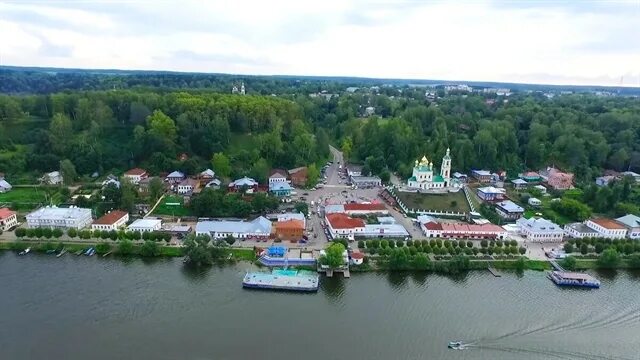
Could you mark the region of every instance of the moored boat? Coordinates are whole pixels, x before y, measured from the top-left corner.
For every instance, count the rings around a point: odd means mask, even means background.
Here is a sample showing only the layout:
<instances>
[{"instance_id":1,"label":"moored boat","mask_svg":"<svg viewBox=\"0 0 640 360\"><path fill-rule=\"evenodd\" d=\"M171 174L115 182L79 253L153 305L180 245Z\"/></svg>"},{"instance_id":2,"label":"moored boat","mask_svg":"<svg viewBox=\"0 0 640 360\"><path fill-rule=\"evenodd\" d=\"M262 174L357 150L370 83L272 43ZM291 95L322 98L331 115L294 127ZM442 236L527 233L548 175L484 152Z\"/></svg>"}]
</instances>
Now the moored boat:
<instances>
[{"instance_id":1,"label":"moored boat","mask_svg":"<svg viewBox=\"0 0 640 360\"><path fill-rule=\"evenodd\" d=\"M29 248L24 249L23 251L19 252L19 255L28 255L26 254L30 253L31 249Z\"/></svg>"},{"instance_id":2,"label":"moored boat","mask_svg":"<svg viewBox=\"0 0 640 360\"><path fill-rule=\"evenodd\" d=\"M67 250L63 248L56 256L56 257L60 257L64 255L67 251Z\"/></svg>"},{"instance_id":3,"label":"moored boat","mask_svg":"<svg viewBox=\"0 0 640 360\"><path fill-rule=\"evenodd\" d=\"M583 287L592 288L600 288L600 281L588 274L584 273L569 272L559 271L550 271L548 274L548 278L552 280L556 285L561 286Z\"/></svg>"},{"instance_id":4,"label":"moored boat","mask_svg":"<svg viewBox=\"0 0 640 360\"><path fill-rule=\"evenodd\" d=\"M448 343L448 348L451 349L457 349L455 350L463 349L464 347L463 343L460 341L452 341Z\"/></svg>"},{"instance_id":5,"label":"moored boat","mask_svg":"<svg viewBox=\"0 0 640 360\"><path fill-rule=\"evenodd\" d=\"M85 253L84 254L84 255L89 256L93 256L96 252L95 248L91 247L88 249L87 249Z\"/></svg>"}]
</instances>

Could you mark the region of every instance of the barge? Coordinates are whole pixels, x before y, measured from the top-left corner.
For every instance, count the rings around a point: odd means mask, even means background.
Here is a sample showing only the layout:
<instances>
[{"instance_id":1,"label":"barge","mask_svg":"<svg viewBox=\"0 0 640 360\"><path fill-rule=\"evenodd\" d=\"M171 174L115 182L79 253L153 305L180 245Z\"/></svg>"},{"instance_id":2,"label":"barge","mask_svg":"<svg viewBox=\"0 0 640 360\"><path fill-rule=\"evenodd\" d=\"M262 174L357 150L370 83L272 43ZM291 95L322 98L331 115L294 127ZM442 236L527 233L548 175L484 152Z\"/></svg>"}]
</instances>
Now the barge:
<instances>
[{"instance_id":1,"label":"barge","mask_svg":"<svg viewBox=\"0 0 640 360\"><path fill-rule=\"evenodd\" d=\"M291 291L316 292L319 286L319 276L317 273L297 271L293 270L274 270L270 273L258 272L251 272L246 274L243 279L243 287L247 288L260 289L283 290Z\"/></svg>"},{"instance_id":2,"label":"barge","mask_svg":"<svg viewBox=\"0 0 640 360\"><path fill-rule=\"evenodd\" d=\"M550 271L548 274L549 279L551 279L556 285L561 286L588 287L587 288L600 288L600 281L590 275L583 273L570 272L558 271Z\"/></svg>"}]
</instances>

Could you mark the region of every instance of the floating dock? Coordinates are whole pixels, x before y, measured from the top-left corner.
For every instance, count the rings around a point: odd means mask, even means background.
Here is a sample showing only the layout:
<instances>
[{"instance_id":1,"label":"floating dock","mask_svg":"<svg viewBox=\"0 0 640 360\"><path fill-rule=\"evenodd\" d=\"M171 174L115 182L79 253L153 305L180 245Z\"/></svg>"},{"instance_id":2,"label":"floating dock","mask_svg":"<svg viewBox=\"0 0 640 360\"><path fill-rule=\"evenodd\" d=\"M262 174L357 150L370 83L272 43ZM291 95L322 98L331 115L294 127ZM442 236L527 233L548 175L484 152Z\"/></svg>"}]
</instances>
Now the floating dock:
<instances>
[{"instance_id":1,"label":"floating dock","mask_svg":"<svg viewBox=\"0 0 640 360\"><path fill-rule=\"evenodd\" d=\"M549 279L551 279L556 285L561 286L585 287L590 288L600 288L600 281L590 275L585 273L581 273L560 271L550 271L548 274Z\"/></svg>"},{"instance_id":2,"label":"floating dock","mask_svg":"<svg viewBox=\"0 0 640 360\"><path fill-rule=\"evenodd\" d=\"M315 273L300 272L293 270L275 270L271 273L255 272L245 274L243 281L243 287L248 288L262 289L281 290L293 291L314 292L318 290L319 284L319 275Z\"/></svg>"}]
</instances>

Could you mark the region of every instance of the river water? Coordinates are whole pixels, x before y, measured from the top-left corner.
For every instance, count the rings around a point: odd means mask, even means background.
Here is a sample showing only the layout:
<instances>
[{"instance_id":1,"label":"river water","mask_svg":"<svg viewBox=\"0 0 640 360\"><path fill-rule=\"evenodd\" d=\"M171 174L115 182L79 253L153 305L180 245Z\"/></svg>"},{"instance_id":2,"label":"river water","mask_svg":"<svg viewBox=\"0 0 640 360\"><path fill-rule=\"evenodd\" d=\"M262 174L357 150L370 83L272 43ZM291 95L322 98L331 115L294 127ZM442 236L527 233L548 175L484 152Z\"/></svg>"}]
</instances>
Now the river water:
<instances>
[{"instance_id":1,"label":"river water","mask_svg":"<svg viewBox=\"0 0 640 360\"><path fill-rule=\"evenodd\" d=\"M0 359L415 359L640 359L640 275L626 272L595 273L603 283L599 290L559 289L540 272L505 274L499 279L486 272L474 272L458 277L421 274L397 274L379 273L353 274L350 279L322 279L321 291L312 295L241 289L241 280L249 265L230 266L198 271L186 270L179 259L164 259L148 262L138 259L113 259L67 255L61 258L32 254L21 257L9 252L0 253ZM447 350L447 342L460 339L470 344L467 350Z\"/></svg>"}]
</instances>

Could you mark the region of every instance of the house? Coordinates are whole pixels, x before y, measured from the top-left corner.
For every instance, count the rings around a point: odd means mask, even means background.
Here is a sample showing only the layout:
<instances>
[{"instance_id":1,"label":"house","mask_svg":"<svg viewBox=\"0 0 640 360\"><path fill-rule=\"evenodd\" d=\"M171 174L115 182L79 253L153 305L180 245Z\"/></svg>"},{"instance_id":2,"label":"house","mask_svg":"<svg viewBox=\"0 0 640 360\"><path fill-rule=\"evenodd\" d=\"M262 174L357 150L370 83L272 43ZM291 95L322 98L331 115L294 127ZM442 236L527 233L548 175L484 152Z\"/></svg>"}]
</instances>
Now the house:
<instances>
[{"instance_id":1,"label":"house","mask_svg":"<svg viewBox=\"0 0 640 360\"><path fill-rule=\"evenodd\" d=\"M304 221L293 219L283 221L278 221L273 225L275 237L281 240L288 240L294 242L296 242L301 239L304 234L305 226Z\"/></svg>"},{"instance_id":2,"label":"house","mask_svg":"<svg viewBox=\"0 0 640 360\"><path fill-rule=\"evenodd\" d=\"M53 185L57 185L62 183L63 182L63 178L60 172L58 171L54 171L49 173L45 174L41 180L46 184Z\"/></svg>"},{"instance_id":3,"label":"house","mask_svg":"<svg viewBox=\"0 0 640 360\"><path fill-rule=\"evenodd\" d=\"M351 180L352 185L356 186L356 187L361 189L368 188L378 187L382 185L381 180L378 176L353 176L352 175Z\"/></svg>"},{"instance_id":4,"label":"house","mask_svg":"<svg viewBox=\"0 0 640 360\"><path fill-rule=\"evenodd\" d=\"M73 206L66 208L51 207L47 206L39 209L30 213L26 217L28 228L49 228L68 229L73 228L77 230L85 228L92 222L91 209L84 208L80 208Z\"/></svg>"},{"instance_id":5,"label":"house","mask_svg":"<svg viewBox=\"0 0 640 360\"><path fill-rule=\"evenodd\" d=\"M342 213L332 213L325 216L327 228L332 238L347 238L353 240L357 234L358 237L364 233L365 225L364 219L354 218Z\"/></svg>"},{"instance_id":6,"label":"house","mask_svg":"<svg viewBox=\"0 0 640 360\"><path fill-rule=\"evenodd\" d=\"M0 193L2 193L10 191L12 189L12 185L7 182L4 178L0 178Z\"/></svg>"},{"instance_id":7,"label":"house","mask_svg":"<svg viewBox=\"0 0 640 360\"><path fill-rule=\"evenodd\" d=\"M289 196L294 189L290 186L288 182L281 182L277 181L279 182L270 183L269 186L269 192L279 197Z\"/></svg>"},{"instance_id":8,"label":"house","mask_svg":"<svg viewBox=\"0 0 640 360\"><path fill-rule=\"evenodd\" d=\"M597 177L595 180L596 185L602 187L607 186L608 184L616 179L616 177L611 175L604 175L606 176Z\"/></svg>"},{"instance_id":9,"label":"house","mask_svg":"<svg viewBox=\"0 0 640 360\"><path fill-rule=\"evenodd\" d=\"M527 187L528 183L527 181L520 178L519 178L511 181L514 187L514 189L519 190L524 189Z\"/></svg>"},{"instance_id":10,"label":"house","mask_svg":"<svg viewBox=\"0 0 640 360\"><path fill-rule=\"evenodd\" d=\"M547 169L540 172L541 178L546 181L549 186L556 190L565 190L573 188L573 182L574 174L570 173L566 173L552 167L547 168Z\"/></svg>"},{"instance_id":11,"label":"house","mask_svg":"<svg viewBox=\"0 0 640 360\"><path fill-rule=\"evenodd\" d=\"M166 176L165 181L173 185L175 185L181 183L185 178L185 174L179 171L174 171L172 172Z\"/></svg>"},{"instance_id":12,"label":"house","mask_svg":"<svg viewBox=\"0 0 640 360\"><path fill-rule=\"evenodd\" d=\"M200 182L198 180L191 178L187 178L182 181L178 184L176 189L177 193L182 195L191 194L199 191L200 186Z\"/></svg>"},{"instance_id":13,"label":"house","mask_svg":"<svg viewBox=\"0 0 640 360\"><path fill-rule=\"evenodd\" d=\"M614 219L619 223L623 225L627 228L627 237L634 239L640 239L640 217L632 214L627 214L627 215Z\"/></svg>"},{"instance_id":14,"label":"house","mask_svg":"<svg viewBox=\"0 0 640 360\"><path fill-rule=\"evenodd\" d=\"M354 165L348 165L347 167L346 165L347 176L350 177L358 176L362 176L362 166Z\"/></svg>"},{"instance_id":15,"label":"house","mask_svg":"<svg viewBox=\"0 0 640 360\"><path fill-rule=\"evenodd\" d=\"M484 224L449 223L439 223L432 219L425 219L425 222L420 221L420 226L426 238L445 238L468 239L504 239L507 237L507 233L502 227L490 223Z\"/></svg>"},{"instance_id":16,"label":"house","mask_svg":"<svg viewBox=\"0 0 640 360\"><path fill-rule=\"evenodd\" d=\"M287 176L288 176L286 170L278 169L274 169L271 173L268 179L268 184L270 189L273 185L280 184L288 184Z\"/></svg>"},{"instance_id":17,"label":"house","mask_svg":"<svg viewBox=\"0 0 640 360\"><path fill-rule=\"evenodd\" d=\"M286 213L276 214L276 219L278 222L282 221L295 220L299 220L303 222L306 228L306 218L304 214L299 212L297 213Z\"/></svg>"},{"instance_id":18,"label":"house","mask_svg":"<svg viewBox=\"0 0 640 360\"><path fill-rule=\"evenodd\" d=\"M632 177L635 181L636 183L640 183L640 174L630 171L626 171L622 173L622 176L628 176Z\"/></svg>"},{"instance_id":19,"label":"house","mask_svg":"<svg viewBox=\"0 0 640 360\"><path fill-rule=\"evenodd\" d=\"M395 223L385 223L383 224L366 224L363 232L360 236L366 237L370 237L383 238L387 237L394 238L405 238L409 237L409 234L405 227L399 224Z\"/></svg>"},{"instance_id":20,"label":"house","mask_svg":"<svg viewBox=\"0 0 640 360\"><path fill-rule=\"evenodd\" d=\"M247 192L251 193L258 190L258 182L251 178L245 177L243 177L243 178L235 180L228 185L229 190L234 191L242 191L245 187L247 190Z\"/></svg>"},{"instance_id":21,"label":"house","mask_svg":"<svg viewBox=\"0 0 640 360\"><path fill-rule=\"evenodd\" d=\"M215 173L214 171L210 169L205 169L207 170L202 171L198 176L199 179L203 180L203 182L207 182L215 178Z\"/></svg>"},{"instance_id":22,"label":"house","mask_svg":"<svg viewBox=\"0 0 640 360\"><path fill-rule=\"evenodd\" d=\"M93 230L104 230L108 231L117 230L125 226L129 219L129 215L126 211L114 210L104 215L98 219L94 221L90 228Z\"/></svg>"},{"instance_id":23,"label":"house","mask_svg":"<svg viewBox=\"0 0 640 360\"><path fill-rule=\"evenodd\" d=\"M124 173L124 178L128 180L133 184L139 184L141 180L142 180L148 177L146 170L139 168L134 168L129 170Z\"/></svg>"},{"instance_id":24,"label":"house","mask_svg":"<svg viewBox=\"0 0 640 360\"><path fill-rule=\"evenodd\" d=\"M595 230L589 227L582 223L571 223L565 225L564 228L565 234L570 237L577 238L589 238L598 237L599 233Z\"/></svg>"},{"instance_id":25,"label":"house","mask_svg":"<svg viewBox=\"0 0 640 360\"><path fill-rule=\"evenodd\" d=\"M542 185L535 185L533 188L537 190L542 194L546 194L547 192L547 188Z\"/></svg>"},{"instance_id":26,"label":"house","mask_svg":"<svg viewBox=\"0 0 640 360\"><path fill-rule=\"evenodd\" d=\"M507 220L516 220L522 216L524 212L524 209L510 200L508 200L497 203L495 208L499 216Z\"/></svg>"},{"instance_id":27,"label":"house","mask_svg":"<svg viewBox=\"0 0 640 360\"><path fill-rule=\"evenodd\" d=\"M362 265L364 260L365 256L363 253L359 252L352 252L350 256L351 260L351 264L356 265Z\"/></svg>"},{"instance_id":28,"label":"house","mask_svg":"<svg viewBox=\"0 0 640 360\"><path fill-rule=\"evenodd\" d=\"M452 176L453 178L462 183L465 182L467 182L468 178L469 177L465 174L457 172L454 172Z\"/></svg>"},{"instance_id":29,"label":"house","mask_svg":"<svg viewBox=\"0 0 640 360\"><path fill-rule=\"evenodd\" d=\"M528 204L532 206L537 207L542 205L542 201L534 197L532 197L528 199Z\"/></svg>"},{"instance_id":30,"label":"house","mask_svg":"<svg viewBox=\"0 0 640 360\"><path fill-rule=\"evenodd\" d=\"M529 183L532 182L538 182L542 180L541 175L536 172L529 171L521 174L519 174L519 179L521 179Z\"/></svg>"},{"instance_id":31,"label":"house","mask_svg":"<svg viewBox=\"0 0 640 360\"><path fill-rule=\"evenodd\" d=\"M288 170L291 182L294 186L298 186L301 187L306 185L307 179L308 170L307 167L300 167Z\"/></svg>"},{"instance_id":32,"label":"house","mask_svg":"<svg viewBox=\"0 0 640 360\"><path fill-rule=\"evenodd\" d=\"M487 201L500 201L506 198L506 190L502 188L498 188L490 186L488 187L477 188L477 194L482 200Z\"/></svg>"},{"instance_id":33,"label":"house","mask_svg":"<svg viewBox=\"0 0 640 360\"><path fill-rule=\"evenodd\" d=\"M223 239L230 235L237 239L268 239L272 231L272 222L261 216L251 221L218 220L206 221L199 221L196 225L196 235L207 235L214 239Z\"/></svg>"},{"instance_id":34,"label":"house","mask_svg":"<svg viewBox=\"0 0 640 360\"><path fill-rule=\"evenodd\" d=\"M7 231L11 229L17 225L18 224L17 219L16 212L9 210L11 209L5 208L0 208L0 231Z\"/></svg>"},{"instance_id":35,"label":"house","mask_svg":"<svg viewBox=\"0 0 640 360\"><path fill-rule=\"evenodd\" d=\"M205 187L210 188L216 189L220 189L221 185L221 181L218 179L213 179L211 180L205 184Z\"/></svg>"},{"instance_id":36,"label":"house","mask_svg":"<svg viewBox=\"0 0 640 360\"><path fill-rule=\"evenodd\" d=\"M533 217L529 219L521 218L515 221L519 228L519 233L531 242L561 242L564 235L564 232L560 226L550 221L543 218L535 218Z\"/></svg>"},{"instance_id":37,"label":"house","mask_svg":"<svg viewBox=\"0 0 640 360\"><path fill-rule=\"evenodd\" d=\"M491 177L492 175L490 171L484 170L472 170L471 176L481 183L488 183L491 181Z\"/></svg>"},{"instance_id":38,"label":"house","mask_svg":"<svg viewBox=\"0 0 640 360\"><path fill-rule=\"evenodd\" d=\"M599 237L614 239L621 239L627 237L627 230L626 226L616 221L610 219L604 218L596 218L587 220L584 224L590 228L593 229L599 233Z\"/></svg>"},{"instance_id":39,"label":"house","mask_svg":"<svg viewBox=\"0 0 640 360\"><path fill-rule=\"evenodd\" d=\"M127 227L127 231L133 232L137 231L142 233L145 232L150 232L157 231L161 230L162 220L157 218L145 218L141 219L137 219L131 224Z\"/></svg>"}]
</instances>

